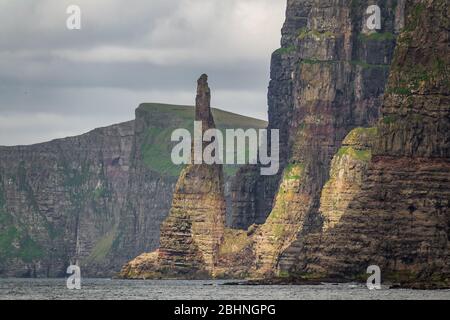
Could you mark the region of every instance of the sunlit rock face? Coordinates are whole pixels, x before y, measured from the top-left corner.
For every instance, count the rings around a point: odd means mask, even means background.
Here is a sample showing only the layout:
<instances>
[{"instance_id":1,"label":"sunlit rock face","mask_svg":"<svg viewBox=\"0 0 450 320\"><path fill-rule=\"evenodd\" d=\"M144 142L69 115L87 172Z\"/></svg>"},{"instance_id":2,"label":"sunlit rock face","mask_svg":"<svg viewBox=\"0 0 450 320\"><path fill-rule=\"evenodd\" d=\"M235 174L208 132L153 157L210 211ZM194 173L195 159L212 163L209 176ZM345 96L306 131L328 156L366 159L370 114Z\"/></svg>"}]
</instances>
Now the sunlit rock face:
<instances>
[{"instance_id":1,"label":"sunlit rock face","mask_svg":"<svg viewBox=\"0 0 450 320\"><path fill-rule=\"evenodd\" d=\"M378 119L385 87L394 50L397 31L401 26L400 13L403 9L404 1L386 1L380 4L384 23L381 30L376 34L367 29L365 13L369 4L365 2L353 1L288 1L287 16L282 32L282 47L272 55L271 82L269 88L269 126L280 128L285 164L278 188L272 189L273 202L267 220L259 229L255 239L256 271L261 274L275 274L282 254L305 235L322 229L323 218L319 212L321 192L330 175L331 162L347 134L354 128L372 126ZM259 213L255 214L249 209L258 208L250 196L249 203L240 198L237 207L244 208L241 215L259 217ZM246 179L244 190L251 190Z\"/></svg>"},{"instance_id":2,"label":"sunlit rock face","mask_svg":"<svg viewBox=\"0 0 450 320\"><path fill-rule=\"evenodd\" d=\"M193 164L188 166L181 174L176 187L172 204L168 219L164 222L161 228L161 236L160 259L161 267L169 269L178 269L182 272L189 272L204 271L213 274L217 261L218 251L223 238L226 210L224 192L224 185L222 165ZM202 122L202 134L209 129L216 128L210 107L211 94L207 82L207 75L202 75L198 82L198 86L196 102L196 121Z\"/></svg>"},{"instance_id":3,"label":"sunlit rock face","mask_svg":"<svg viewBox=\"0 0 450 320\"><path fill-rule=\"evenodd\" d=\"M187 166L182 172L177 182L169 215L161 226L160 247L156 256L152 254L151 258L154 263L149 263L149 267L142 268L141 260L148 261L142 257L139 257L124 267L121 275L125 277L166 278L202 278L215 276L220 246L224 238L226 208L224 192L224 182L222 165L193 164ZM209 129L214 129L215 125L210 106L211 95L206 75L202 75L198 81L195 116L196 121L202 122L202 134Z\"/></svg>"},{"instance_id":4,"label":"sunlit rock face","mask_svg":"<svg viewBox=\"0 0 450 320\"><path fill-rule=\"evenodd\" d=\"M448 74L448 21L445 1L387 1L382 4L383 28L379 33L371 33L365 24L366 3L351 1L288 1L287 19L283 31L282 47L273 54L271 83L269 91L269 128L281 128L284 171L270 181L258 177L256 167L244 167L237 175L242 178L233 187L233 227L244 229L253 224L247 231L225 230L226 239L219 248L217 271L224 275L255 277L280 275L303 278L333 278L355 280L361 279L369 265L380 265L385 279L393 279L404 285L423 287L448 286L449 254L449 195L450 190ZM147 261L162 257L171 271L177 265L189 275L190 270L210 276L214 273L214 250L196 245L191 220L185 213L193 210L180 204L173 206L174 214L163 227L173 234L164 254L151 255ZM214 173L216 181L205 168L204 175L213 186L221 174ZM199 179L197 184L216 194L217 190ZM185 198L183 184L183 174L178 187L180 196ZM125 274L136 275L131 263L124 270ZM218 237L208 235L206 243L217 243ZM202 258L201 251L211 253L209 261ZM230 237L239 238L239 245L231 245ZM208 227L213 235L218 229L214 223ZM176 229L179 221L183 221L183 230ZM399 30L400 35L394 57L394 49ZM384 89L390 72L386 95ZM191 192L199 197L199 189ZM193 173L196 179L203 174Z\"/></svg>"},{"instance_id":5,"label":"sunlit rock face","mask_svg":"<svg viewBox=\"0 0 450 320\"><path fill-rule=\"evenodd\" d=\"M348 149L349 145L343 147L334 158L330 179L323 190L320 210L325 220L324 228L319 232L298 240L282 257L280 267L283 271L298 274L311 273L319 277L325 275L353 279L364 274L369 265L380 265L384 279L415 287L449 287L450 193L450 128L449 69L450 65L448 5L446 1L406 1L406 25L398 39L380 120L374 128L354 130L347 138L348 140L365 141L362 135L369 133L370 142Z\"/></svg>"}]
</instances>

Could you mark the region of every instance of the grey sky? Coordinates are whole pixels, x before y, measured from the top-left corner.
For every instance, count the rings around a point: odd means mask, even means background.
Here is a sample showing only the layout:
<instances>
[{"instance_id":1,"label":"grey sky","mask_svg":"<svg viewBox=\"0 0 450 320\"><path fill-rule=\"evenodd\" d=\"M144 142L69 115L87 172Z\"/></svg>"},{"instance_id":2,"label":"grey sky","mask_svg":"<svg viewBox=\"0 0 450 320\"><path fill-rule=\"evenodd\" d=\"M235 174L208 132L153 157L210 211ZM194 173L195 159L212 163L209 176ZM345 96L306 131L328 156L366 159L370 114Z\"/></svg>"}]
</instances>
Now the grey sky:
<instances>
[{"instance_id":1,"label":"grey sky","mask_svg":"<svg viewBox=\"0 0 450 320\"><path fill-rule=\"evenodd\" d=\"M279 47L280 31L284 17L286 0L50 0L0 0L0 145L28 144L82 133L97 127L134 119L134 109L142 102L161 102L179 104L194 104L196 78L202 73L209 73L213 94L213 105L223 109L263 119L267 119L267 104L266 99L271 52ZM71 4L78 4L82 11L82 30L66 30L66 8Z\"/></svg>"}]
</instances>

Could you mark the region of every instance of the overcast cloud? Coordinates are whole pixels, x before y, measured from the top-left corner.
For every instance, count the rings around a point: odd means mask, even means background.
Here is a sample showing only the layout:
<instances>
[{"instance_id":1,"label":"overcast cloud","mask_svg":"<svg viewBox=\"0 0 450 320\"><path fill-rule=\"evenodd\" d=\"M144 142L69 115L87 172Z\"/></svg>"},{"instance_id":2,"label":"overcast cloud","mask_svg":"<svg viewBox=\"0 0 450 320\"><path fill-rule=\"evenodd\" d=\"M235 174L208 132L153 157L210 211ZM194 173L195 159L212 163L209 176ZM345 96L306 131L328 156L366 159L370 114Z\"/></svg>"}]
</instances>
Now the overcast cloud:
<instances>
[{"instance_id":1,"label":"overcast cloud","mask_svg":"<svg viewBox=\"0 0 450 320\"><path fill-rule=\"evenodd\" d=\"M201 73L208 73L213 93L213 106L262 119L267 119L267 90L271 52L279 47L280 31L284 17L285 0L42 0L0 0L0 145L29 144L82 133L97 127L134 119L134 109L142 102L161 102L179 104L194 104L196 80ZM79 5L82 11L82 30L66 30L66 8L72 4Z\"/></svg>"}]
</instances>

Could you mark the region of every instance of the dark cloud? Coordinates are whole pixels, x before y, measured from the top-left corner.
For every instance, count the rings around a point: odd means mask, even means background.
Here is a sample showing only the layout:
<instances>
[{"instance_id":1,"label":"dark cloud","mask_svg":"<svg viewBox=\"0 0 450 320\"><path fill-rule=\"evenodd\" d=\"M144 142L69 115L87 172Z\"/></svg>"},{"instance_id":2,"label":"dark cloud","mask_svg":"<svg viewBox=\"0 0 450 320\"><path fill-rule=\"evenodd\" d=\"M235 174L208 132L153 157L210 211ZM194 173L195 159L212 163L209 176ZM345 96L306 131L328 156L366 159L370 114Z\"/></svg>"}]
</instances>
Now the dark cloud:
<instances>
[{"instance_id":1,"label":"dark cloud","mask_svg":"<svg viewBox=\"0 0 450 320\"><path fill-rule=\"evenodd\" d=\"M224 109L266 119L266 95L269 73L270 53L279 46L279 31L282 23L285 6L285 0L95 0L68 1L64 0L2 0L0 4L0 18L2 25L0 32L0 145L27 144L79 133L95 127L132 119L135 107L141 102L155 101L170 103L193 104L195 90L195 81L199 74L207 72L210 76L214 105ZM78 4L82 11L82 30L70 31L66 29L66 7L71 4Z\"/></svg>"}]
</instances>

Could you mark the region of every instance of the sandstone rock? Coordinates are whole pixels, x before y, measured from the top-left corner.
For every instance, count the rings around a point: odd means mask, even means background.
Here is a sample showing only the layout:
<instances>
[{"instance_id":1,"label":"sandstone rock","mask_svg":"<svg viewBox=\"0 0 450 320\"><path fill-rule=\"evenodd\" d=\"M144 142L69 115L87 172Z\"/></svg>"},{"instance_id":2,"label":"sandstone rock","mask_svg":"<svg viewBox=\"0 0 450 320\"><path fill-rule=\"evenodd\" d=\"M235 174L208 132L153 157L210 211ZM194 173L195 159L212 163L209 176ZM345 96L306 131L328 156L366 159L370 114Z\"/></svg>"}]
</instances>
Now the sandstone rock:
<instances>
[{"instance_id":1,"label":"sandstone rock","mask_svg":"<svg viewBox=\"0 0 450 320\"><path fill-rule=\"evenodd\" d=\"M173 165L170 156L173 145L170 140L171 132L178 128L191 129L195 115L195 107L144 103L137 108L134 121L97 129L82 135L29 146L0 147L0 276L64 277L68 264L78 261L85 277L106 277L117 273L125 263L143 252L151 252L159 247L160 224L167 218L172 201L173 192L182 167ZM214 109L212 111L219 129L242 127L265 128L266 122ZM228 185L235 174L236 168L228 166L225 170ZM229 191L225 190L228 202L231 196Z\"/></svg>"},{"instance_id":2,"label":"sandstone rock","mask_svg":"<svg viewBox=\"0 0 450 320\"><path fill-rule=\"evenodd\" d=\"M223 241L225 224L226 208L224 189L223 169L221 165L193 164L187 166L182 172L177 182L169 215L161 227L160 246L156 263L151 263L149 268L141 268L139 263L142 259L138 258L125 266L121 272L122 277L140 277L144 274L155 274L159 277L170 278L202 278L208 276L215 276L220 246ZM211 94L207 82L207 75L202 75L198 81L198 86L196 102L195 119L202 122L202 133L209 129L216 128L210 107ZM132 266L138 266L139 272ZM151 255L151 262L153 262L154 255Z\"/></svg>"},{"instance_id":3,"label":"sandstone rock","mask_svg":"<svg viewBox=\"0 0 450 320\"><path fill-rule=\"evenodd\" d=\"M385 36L381 39L367 35L363 17L366 7L366 3L334 1L289 1L286 21L283 31L282 49L275 51L272 60L271 85L269 89L269 126L276 126L284 130L286 159L287 163L273 207L265 225L261 227L255 246L256 263L257 271L263 274L276 272L282 254L297 238L322 229L323 222L319 210L321 191L328 179L332 159L341 146L346 135L354 128L374 125L377 120L395 44L395 31L398 24L396 13L399 9L394 3L386 2L381 6L385 23L382 31ZM289 178L292 166L301 167L302 174L291 182Z\"/></svg>"},{"instance_id":4,"label":"sandstone rock","mask_svg":"<svg viewBox=\"0 0 450 320\"><path fill-rule=\"evenodd\" d=\"M367 172L372 155L372 146L377 137L377 128L363 129L365 128L356 128L344 140L343 145L333 159L330 172L330 178L323 188L321 199L320 212L324 220L323 232L326 232L338 224L341 218L346 212L356 193L361 189L364 177Z\"/></svg>"},{"instance_id":5,"label":"sandstone rock","mask_svg":"<svg viewBox=\"0 0 450 320\"><path fill-rule=\"evenodd\" d=\"M244 279L252 276L249 266L253 265L254 257L252 247L252 237L245 231L241 230L225 229L224 240L219 251L219 259L216 271L216 278L235 279Z\"/></svg>"},{"instance_id":6,"label":"sandstone rock","mask_svg":"<svg viewBox=\"0 0 450 320\"><path fill-rule=\"evenodd\" d=\"M371 159L367 157L353 161L334 161L330 180L322 193L321 208L327 222L322 232L304 237L285 252L281 269L296 274L310 273L319 276L332 276L349 279L363 277L367 267L374 264L380 266L385 280L412 287L450 287L449 249L450 193L449 123L450 107L448 99L450 88L448 84L450 60L448 31L449 25L447 1L410 1L406 2L406 26L399 38L386 95L382 109L382 118L375 128L379 133L374 140ZM356 133L352 132L346 140L355 142ZM365 149L367 143L360 139Z\"/></svg>"}]
</instances>

